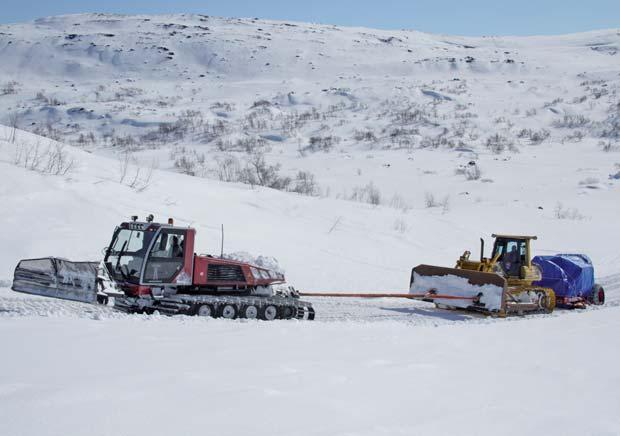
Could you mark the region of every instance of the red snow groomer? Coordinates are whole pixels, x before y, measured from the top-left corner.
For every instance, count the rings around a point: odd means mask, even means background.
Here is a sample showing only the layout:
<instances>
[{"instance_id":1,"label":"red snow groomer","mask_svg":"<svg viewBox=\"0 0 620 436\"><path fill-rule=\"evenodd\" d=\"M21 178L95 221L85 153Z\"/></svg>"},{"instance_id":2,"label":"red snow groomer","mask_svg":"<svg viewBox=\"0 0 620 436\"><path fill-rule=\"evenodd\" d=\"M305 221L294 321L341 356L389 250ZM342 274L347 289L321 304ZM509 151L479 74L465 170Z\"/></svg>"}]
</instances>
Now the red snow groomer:
<instances>
[{"instance_id":1,"label":"red snow groomer","mask_svg":"<svg viewBox=\"0 0 620 436\"><path fill-rule=\"evenodd\" d=\"M265 320L284 319L314 319L314 311L310 303L302 301L292 288L274 289L276 285L284 283L285 279L281 273L247 263L206 255L194 254L195 229L174 226L173 220L169 219L167 224L155 223L151 214L145 222L138 222L135 215L131 221L120 224L115 230L102 262L73 262L54 257L23 260L16 267L12 289L19 292L84 302L108 304L110 296L114 298L114 307L126 312L195 315L228 318L256 318Z\"/></svg>"}]
</instances>

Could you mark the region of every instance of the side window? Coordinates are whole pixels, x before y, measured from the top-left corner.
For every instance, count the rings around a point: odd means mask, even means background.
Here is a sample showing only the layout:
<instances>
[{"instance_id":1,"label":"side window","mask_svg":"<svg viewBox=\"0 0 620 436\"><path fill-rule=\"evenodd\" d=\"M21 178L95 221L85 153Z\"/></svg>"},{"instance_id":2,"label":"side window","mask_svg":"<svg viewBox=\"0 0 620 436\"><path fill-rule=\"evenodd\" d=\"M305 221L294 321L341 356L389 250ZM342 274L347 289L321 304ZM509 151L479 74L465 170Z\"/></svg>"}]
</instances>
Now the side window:
<instances>
[{"instance_id":1,"label":"side window","mask_svg":"<svg viewBox=\"0 0 620 436\"><path fill-rule=\"evenodd\" d=\"M495 250L493 254L493 256L499 255L498 259L502 260L500 259L503 257L504 251L504 247L503 243L496 243Z\"/></svg>"},{"instance_id":2,"label":"side window","mask_svg":"<svg viewBox=\"0 0 620 436\"><path fill-rule=\"evenodd\" d=\"M169 259L174 258L182 258L184 253L184 246L185 236L184 234L162 231L156 241L151 252L151 257L160 258L165 258Z\"/></svg>"},{"instance_id":3,"label":"side window","mask_svg":"<svg viewBox=\"0 0 620 436\"><path fill-rule=\"evenodd\" d=\"M146 282L169 283L175 278L179 271L183 268L184 260L185 230L162 230L155 242L151 250L146 266L144 278Z\"/></svg>"},{"instance_id":4,"label":"side window","mask_svg":"<svg viewBox=\"0 0 620 436\"><path fill-rule=\"evenodd\" d=\"M524 241L520 241L519 245L520 247L520 255L522 259L524 259L526 254L526 242Z\"/></svg>"}]
</instances>

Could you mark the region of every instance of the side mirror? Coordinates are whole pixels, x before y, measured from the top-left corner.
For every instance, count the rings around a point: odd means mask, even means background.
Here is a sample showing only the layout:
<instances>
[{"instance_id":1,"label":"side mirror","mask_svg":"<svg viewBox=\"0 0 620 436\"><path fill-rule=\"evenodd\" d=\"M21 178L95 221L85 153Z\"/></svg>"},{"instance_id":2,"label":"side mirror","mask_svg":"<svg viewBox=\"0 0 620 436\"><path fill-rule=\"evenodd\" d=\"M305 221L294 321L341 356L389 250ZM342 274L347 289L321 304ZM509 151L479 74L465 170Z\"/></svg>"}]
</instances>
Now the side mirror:
<instances>
[{"instance_id":1,"label":"side mirror","mask_svg":"<svg viewBox=\"0 0 620 436\"><path fill-rule=\"evenodd\" d=\"M101 253L105 256L107 252L108 248L109 247L103 247L101 251Z\"/></svg>"}]
</instances>

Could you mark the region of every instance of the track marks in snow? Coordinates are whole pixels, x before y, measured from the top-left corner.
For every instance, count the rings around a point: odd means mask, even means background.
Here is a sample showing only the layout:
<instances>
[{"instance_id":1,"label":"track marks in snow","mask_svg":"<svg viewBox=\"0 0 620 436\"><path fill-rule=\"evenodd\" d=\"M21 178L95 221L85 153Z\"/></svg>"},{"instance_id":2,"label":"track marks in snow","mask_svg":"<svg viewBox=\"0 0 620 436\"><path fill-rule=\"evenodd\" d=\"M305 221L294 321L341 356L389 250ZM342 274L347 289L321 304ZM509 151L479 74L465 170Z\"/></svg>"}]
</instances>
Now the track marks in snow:
<instances>
[{"instance_id":1,"label":"track marks in snow","mask_svg":"<svg viewBox=\"0 0 620 436\"><path fill-rule=\"evenodd\" d=\"M475 313L437 309L433 304L417 301L385 298L377 299L345 298L306 298L314 304L317 315L314 322L299 321L311 325L315 323L340 323L345 322L367 324L395 322L414 327L449 325L462 325L466 323L480 323L513 322L533 318L572 316L591 311L620 308L619 281L615 288L612 284L606 305L598 307L591 306L583 310L568 310L558 309L549 315L539 314L522 317L496 318ZM197 322L210 322L214 321L239 323L254 322L245 320L227 321L181 316L172 317L140 315L130 315L117 311L110 307L18 294L8 289L0 289L0 320L8 318L32 318L44 317L70 319L111 320L132 319L147 322L167 322L174 323ZM276 321L275 323L294 323L297 321Z\"/></svg>"},{"instance_id":2,"label":"track marks in snow","mask_svg":"<svg viewBox=\"0 0 620 436\"><path fill-rule=\"evenodd\" d=\"M18 294L8 289L0 289L0 318L11 317L49 317L72 318L83 318L96 320L108 318L120 318L128 316L110 307L41 297Z\"/></svg>"}]
</instances>

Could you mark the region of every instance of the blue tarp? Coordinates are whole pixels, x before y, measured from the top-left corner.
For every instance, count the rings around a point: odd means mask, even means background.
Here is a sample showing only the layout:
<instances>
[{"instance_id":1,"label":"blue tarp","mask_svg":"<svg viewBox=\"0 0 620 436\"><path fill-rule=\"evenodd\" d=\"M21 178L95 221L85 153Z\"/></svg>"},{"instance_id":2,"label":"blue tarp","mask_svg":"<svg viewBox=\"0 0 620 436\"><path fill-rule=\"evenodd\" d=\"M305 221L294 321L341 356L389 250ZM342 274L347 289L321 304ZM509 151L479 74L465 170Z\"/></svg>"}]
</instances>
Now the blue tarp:
<instances>
[{"instance_id":1,"label":"blue tarp","mask_svg":"<svg viewBox=\"0 0 620 436\"><path fill-rule=\"evenodd\" d=\"M588 256L581 254L560 254L551 256L537 256L533 258L532 262L540 267L543 279L534 283L535 285L548 287L553 289L557 297L587 297L591 293L594 283L594 271L592 263Z\"/></svg>"}]
</instances>

